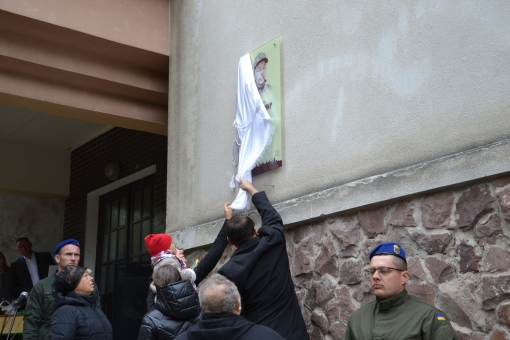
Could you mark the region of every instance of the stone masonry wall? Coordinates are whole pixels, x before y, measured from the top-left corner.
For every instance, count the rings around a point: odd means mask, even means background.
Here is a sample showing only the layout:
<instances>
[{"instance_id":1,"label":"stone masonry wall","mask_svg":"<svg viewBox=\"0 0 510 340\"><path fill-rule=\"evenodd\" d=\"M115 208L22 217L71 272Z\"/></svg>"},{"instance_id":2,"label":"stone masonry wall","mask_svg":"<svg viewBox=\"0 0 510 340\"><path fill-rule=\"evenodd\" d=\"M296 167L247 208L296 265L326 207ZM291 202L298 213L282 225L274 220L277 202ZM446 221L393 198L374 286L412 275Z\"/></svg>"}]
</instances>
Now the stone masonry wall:
<instances>
[{"instance_id":1,"label":"stone masonry wall","mask_svg":"<svg viewBox=\"0 0 510 340\"><path fill-rule=\"evenodd\" d=\"M369 265L368 253L376 244L386 241L399 242L406 251L411 278L407 286L409 292L438 307L450 318L460 340L497 340L510 339L510 176L499 179L401 201L373 209L334 217L288 229L286 235L290 266L305 320L312 339L343 339L348 318L353 311L374 299L370 289L368 278L363 277L363 269ZM202 249L186 255L190 262L206 252ZM228 248L218 267L229 258L233 250Z\"/></svg>"}]
</instances>

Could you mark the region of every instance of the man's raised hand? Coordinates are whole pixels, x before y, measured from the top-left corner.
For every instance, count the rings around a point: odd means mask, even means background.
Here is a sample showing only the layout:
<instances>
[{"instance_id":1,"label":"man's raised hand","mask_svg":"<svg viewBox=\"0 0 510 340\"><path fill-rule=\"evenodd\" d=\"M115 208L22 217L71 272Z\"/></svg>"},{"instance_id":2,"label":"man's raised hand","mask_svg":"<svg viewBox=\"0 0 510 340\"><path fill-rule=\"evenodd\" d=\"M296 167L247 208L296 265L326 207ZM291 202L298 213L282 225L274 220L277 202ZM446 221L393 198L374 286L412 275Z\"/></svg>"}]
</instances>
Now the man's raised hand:
<instances>
[{"instance_id":1,"label":"man's raised hand","mask_svg":"<svg viewBox=\"0 0 510 340\"><path fill-rule=\"evenodd\" d=\"M240 188L244 190L250 194L252 196L259 191L253 186L253 184L249 181L244 179L240 179L240 183L239 184Z\"/></svg>"},{"instance_id":2,"label":"man's raised hand","mask_svg":"<svg viewBox=\"0 0 510 340\"><path fill-rule=\"evenodd\" d=\"M231 204L230 202L226 202L224 205L224 210L225 218L227 219L231 219L233 216L233 210L230 208Z\"/></svg>"}]
</instances>

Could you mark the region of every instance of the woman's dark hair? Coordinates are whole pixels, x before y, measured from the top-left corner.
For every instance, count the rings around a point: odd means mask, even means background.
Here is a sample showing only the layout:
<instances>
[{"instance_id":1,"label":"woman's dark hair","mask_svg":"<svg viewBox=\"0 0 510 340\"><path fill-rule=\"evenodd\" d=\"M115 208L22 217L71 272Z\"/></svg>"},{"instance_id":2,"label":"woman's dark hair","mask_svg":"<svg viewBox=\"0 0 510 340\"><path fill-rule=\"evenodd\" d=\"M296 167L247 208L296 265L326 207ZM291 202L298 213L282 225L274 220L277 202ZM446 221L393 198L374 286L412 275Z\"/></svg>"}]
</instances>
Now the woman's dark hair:
<instances>
[{"instance_id":1,"label":"woman's dark hair","mask_svg":"<svg viewBox=\"0 0 510 340\"><path fill-rule=\"evenodd\" d=\"M4 263L3 268L0 268L1 273L2 272L6 272L10 270L10 268L7 263L7 261L4 254L1 251L0 253L0 257L4 259Z\"/></svg>"},{"instance_id":2,"label":"woman's dark hair","mask_svg":"<svg viewBox=\"0 0 510 340\"><path fill-rule=\"evenodd\" d=\"M58 274L54 284L54 290L58 293L66 294L70 292L74 291L79 284L85 272L89 271L87 268L78 266L67 266Z\"/></svg>"}]
</instances>

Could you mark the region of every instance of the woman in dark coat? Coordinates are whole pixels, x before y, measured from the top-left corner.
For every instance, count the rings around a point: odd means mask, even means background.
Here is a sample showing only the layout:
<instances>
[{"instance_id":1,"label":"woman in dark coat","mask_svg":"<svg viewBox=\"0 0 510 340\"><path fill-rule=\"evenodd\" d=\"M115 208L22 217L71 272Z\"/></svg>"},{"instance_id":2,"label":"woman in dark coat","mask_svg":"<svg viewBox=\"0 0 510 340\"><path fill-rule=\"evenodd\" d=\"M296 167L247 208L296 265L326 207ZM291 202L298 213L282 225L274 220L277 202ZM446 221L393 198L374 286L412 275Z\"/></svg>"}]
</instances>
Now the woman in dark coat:
<instances>
[{"instance_id":1,"label":"woman in dark coat","mask_svg":"<svg viewBox=\"0 0 510 340\"><path fill-rule=\"evenodd\" d=\"M11 303L12 299L12 298L10 290L10 267L7 265L7 261L3 253L0 252L0 301L1 303L4 299Z\"/></svg>"},{"instance_id":2,"label":"woman in dark coat","mask_svg":"<svg viewBox=\"0 0 510 340\"><path fill-rule=\"evenodd\" d=\"M55 299L54 312L52 316L50 330L50 340L76 339L97 340L113 340L113 334L111 325L106 317L100 308L98 295L94 293L94 282L89 270L83 267L67 266L58 274L54 284L54 293Z\"/></svg>"},{"instance_id":3,"label":"woman in dark coat","mask_svg":"<svg viewBox=\"0 0 510 340\"><path fill-rule=\"evenodd\" d=\"M198 296L190 281L180 279L178 270L171 263L162 263L154 268L153 281L157 290L157 297L155 309L151 310L144 316L140 330L138 340L152 340L173 339L185 331L201 318Z\"/></svg>"}]
</instances>

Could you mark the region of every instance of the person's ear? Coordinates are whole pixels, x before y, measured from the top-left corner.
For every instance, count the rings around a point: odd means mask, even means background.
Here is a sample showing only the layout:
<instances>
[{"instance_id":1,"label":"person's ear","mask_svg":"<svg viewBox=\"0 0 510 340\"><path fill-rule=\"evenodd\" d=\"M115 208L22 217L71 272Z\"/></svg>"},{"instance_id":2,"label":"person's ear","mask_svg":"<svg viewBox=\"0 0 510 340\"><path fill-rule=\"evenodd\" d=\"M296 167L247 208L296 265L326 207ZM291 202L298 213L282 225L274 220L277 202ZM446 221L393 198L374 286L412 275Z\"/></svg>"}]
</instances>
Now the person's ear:
<instances>
[{"instance_id":1,"label":"person's ear","mask_svg":"<svg viewBox=\"0 0 510 340\"><path fill-rule=\"evenodd\" d=\"M255 226L254 227L254 236L259 236L258 232Z\"/></svg>"},{"instance_id":2,"label":"person's ear","mask_svg":"<svg viewBox=\"0 0 510 340\"><path fill-rule=\"evenodd\" d=\"M410 279L410 275L408 271L403 271L401 277L402 286L403 285L405 285L409 280Z\"/></svg>"},{"instance_id":3,"label":"person's ear","mask_svg":"<svg viewBox=\"0 0 510 340\"><path fill-rule=\"evenodd\" d=\"M234 243L233 244L227 235L227 240L230 245L235 246Z\"/></svg>"}]
</instances>

